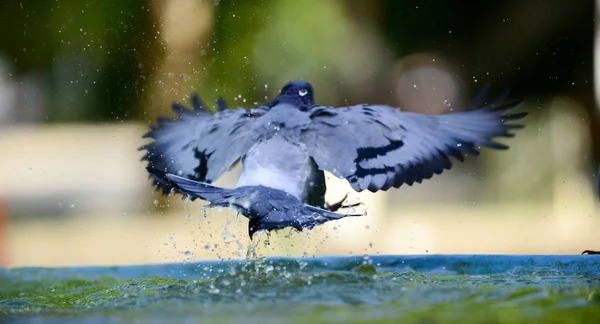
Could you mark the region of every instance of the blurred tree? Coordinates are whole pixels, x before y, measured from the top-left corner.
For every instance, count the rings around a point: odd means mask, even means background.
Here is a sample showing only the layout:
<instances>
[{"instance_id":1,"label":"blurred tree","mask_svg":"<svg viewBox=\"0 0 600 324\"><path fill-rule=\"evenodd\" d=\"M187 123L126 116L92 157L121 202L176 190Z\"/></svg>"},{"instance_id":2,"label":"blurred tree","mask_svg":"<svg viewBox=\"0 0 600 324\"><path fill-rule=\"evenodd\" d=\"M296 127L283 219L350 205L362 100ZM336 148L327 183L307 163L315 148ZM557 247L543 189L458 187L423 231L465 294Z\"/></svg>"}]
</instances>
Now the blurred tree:
<instances>
[{"instance_id":1,"label":"blurred tree","mask_svg":"<svg viewBox=\"0 0 600 324\"><path fill-rule=\"evenodd\" d=\"M5 32L0 33L0 55L8 56L16 68L16 74L36 73L42 75L47 84L49 104L46 114L49 121L89 120L98 121L128 118L136 105L142 89L148 52L153 53L153 34L147 5L139 1L100 1L58 0L54 1L7 1L0 5L0 16Z\"/></svg>"},{"instance_id":2,"label":"blurred tree","mask_svg":"<svg viewBox=\"0 0 600 324\"><path fill-rule=\"evenodd\" d=\"M461 3L446 1L381 1L382 18L381 23L383 33L394 47L396 55L404 55L419 51L432 51L455 62L460 66L472 94L479 91L480 85L477 81L492 82L495 88L509 87L516 97L566 95L574 98L583 105L589 126L589 136L592 141L592 157L585 156L585 174L595 175L597 166L600 162L600 113L594 100L593 87L593 41L595 10L593 1L583 1L569 2L560 0L530 1L525 2L517 0ZM590 184L595 184L595 179L590 176ZM527 119L536 118L535 114Z\"/></svg>"}]
</instances>

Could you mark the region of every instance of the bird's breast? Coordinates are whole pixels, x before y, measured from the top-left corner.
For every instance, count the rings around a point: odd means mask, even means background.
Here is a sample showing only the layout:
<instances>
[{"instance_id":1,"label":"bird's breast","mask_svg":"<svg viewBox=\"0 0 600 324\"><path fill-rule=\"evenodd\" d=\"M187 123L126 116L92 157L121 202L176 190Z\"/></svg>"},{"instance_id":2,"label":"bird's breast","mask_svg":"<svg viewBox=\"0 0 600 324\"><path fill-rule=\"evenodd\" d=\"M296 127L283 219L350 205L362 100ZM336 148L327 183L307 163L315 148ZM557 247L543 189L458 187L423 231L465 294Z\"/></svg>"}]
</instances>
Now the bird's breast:
<instances>
[{"instance_id":1,"label":"bird's breast","mask_svg":"<svg viewBox=\"0 0 600 324\"><path fill-rule=\"evenodd\" d=\"M291 143L282 136L276 135L269 139L261 141L254 145L248 152L242 161L243 167L242 173L238 182L237 187L254 185L260 185L282 190L294 196L301 201L306 201L308 193L307 190L311 187L308 182L313 181L314 173L318 171L314 163L311 163L311 159L303 145L299 143Z\"/></svg>"}]
</instances>

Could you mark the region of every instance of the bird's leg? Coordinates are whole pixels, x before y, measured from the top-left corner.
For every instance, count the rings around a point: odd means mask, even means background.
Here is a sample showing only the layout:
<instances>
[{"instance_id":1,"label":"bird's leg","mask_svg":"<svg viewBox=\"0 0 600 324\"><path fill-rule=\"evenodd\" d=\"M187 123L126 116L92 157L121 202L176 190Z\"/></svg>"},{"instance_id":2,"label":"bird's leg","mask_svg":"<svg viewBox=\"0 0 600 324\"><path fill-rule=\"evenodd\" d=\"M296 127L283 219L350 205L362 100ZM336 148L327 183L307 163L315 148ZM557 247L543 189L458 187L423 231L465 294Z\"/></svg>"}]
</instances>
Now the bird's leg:
<instances>
[{"instance_id":1,"label":"bird's leg","mask_svg":"<svg viewBox=\"0 0 600 324\"><path fill-rule=\"evenodd\" d=\"M582 255L586 254L589 255L600 255L600 251L599 251L586 250L582 252Z\"/></svg>"},{"instance_id":2,"label":"bird's leg","mask_svg":"<svg viewBox=\"0 0 600 324\"><path fill-rule=\"evenodd\" d=\"M325 208L332 212L336 212L338 210L342 208L349 208L356 207L363 204L362 202L351 204L349 204L345 205L344 203L347 199L348 198L348 194L346 194L343 199L342 199L336 203L332 204L326 204Z\"/></svg>"}]
</instances>

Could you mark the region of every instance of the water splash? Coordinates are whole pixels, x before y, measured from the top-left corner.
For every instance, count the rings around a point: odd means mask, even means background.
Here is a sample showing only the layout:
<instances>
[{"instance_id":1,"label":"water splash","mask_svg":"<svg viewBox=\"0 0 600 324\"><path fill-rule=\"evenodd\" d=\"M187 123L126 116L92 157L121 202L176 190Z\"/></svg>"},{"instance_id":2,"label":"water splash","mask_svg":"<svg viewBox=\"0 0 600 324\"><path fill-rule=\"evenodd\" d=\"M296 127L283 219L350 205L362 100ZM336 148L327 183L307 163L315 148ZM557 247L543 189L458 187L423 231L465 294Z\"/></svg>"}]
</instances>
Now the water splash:
<instances>
[{"instance_id":1,"label":"water splash","mask_svg":"<svg viewBox=\"0 0 600 324\"><path fill-rule=\"evenodd\" d=\"M262 232L257 232L247 246L246 257L244 261L244 270L251 271L255 273L259 273L264 271L266 267L265 262L266 258L266 254L262 253L259 248L262 243L265 248L270 245L269 237L269 233L260 231Z\"/></svg>"}]
</instances>

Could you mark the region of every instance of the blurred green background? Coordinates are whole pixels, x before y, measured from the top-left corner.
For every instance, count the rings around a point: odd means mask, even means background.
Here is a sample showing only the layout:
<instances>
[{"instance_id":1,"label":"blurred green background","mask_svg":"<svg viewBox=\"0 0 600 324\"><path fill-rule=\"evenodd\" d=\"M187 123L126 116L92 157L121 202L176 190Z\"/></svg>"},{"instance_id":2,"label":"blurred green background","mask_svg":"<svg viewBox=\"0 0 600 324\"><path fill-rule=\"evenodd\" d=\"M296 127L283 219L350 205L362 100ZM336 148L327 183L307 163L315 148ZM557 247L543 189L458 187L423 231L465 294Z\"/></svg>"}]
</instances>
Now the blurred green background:
<instances>
[{"instance_id":1,"label":"blurred green background","mask_svg":"<svg viewBox=\"0 0 600 324\"><path fill-rule=\"evenodd\" d=\"M283 232L272 236L263 253L283 255L319 254L484 253L578 253L587 248L600 248L600 211L594 189L600 157L600 117L594 93L594 20L597 11L592 1L487 1L482 3L443 1L275 0L253 1L164 0L46 1L29 0L0 2L0 266L151 263L245 256L247 243L246 220L228 211L201 211L202 202L187 203L176 197L162 198L152 190L137 148L144 143L141 136L158 115L168 114L172 100L184 101L195 90L210 104L222 95L231 105L247 107L271 99L287 80L304 79L314 84L318 104L341 106L367 102L397 106L405 110L433 114L462 109L486 83L491 83L495 95L510 87L513 99L526 99L527 128L505 143L512 147L506 152L487 151L420 185L375 194L351 192L351 198L366 202L368 216L328 224L308 233ZM329 177L329 201L351 191L345 182ZM218 182L226 186L236 184L237 168Z\"/></svg>"}]
</instances>

